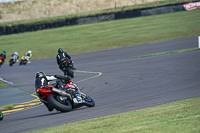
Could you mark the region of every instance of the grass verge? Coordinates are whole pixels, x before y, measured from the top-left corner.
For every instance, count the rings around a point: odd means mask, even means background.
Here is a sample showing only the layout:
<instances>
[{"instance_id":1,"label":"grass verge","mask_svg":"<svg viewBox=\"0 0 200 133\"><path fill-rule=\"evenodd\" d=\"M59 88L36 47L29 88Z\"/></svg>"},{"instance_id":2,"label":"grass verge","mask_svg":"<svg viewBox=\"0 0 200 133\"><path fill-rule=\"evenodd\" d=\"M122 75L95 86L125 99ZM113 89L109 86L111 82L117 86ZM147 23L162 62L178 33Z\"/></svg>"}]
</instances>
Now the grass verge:
<instances>
[{"instance_id":1,"label":"grass verge","mask_svg":"<svg viewBox=\"0 0 200 133\"><path fill-rule=\"evenodd\" d=\"M195 51L200 50L200 48L192 48L190 49L185 49L181 50L171 51L159 53L152 54L139 56L134 57L124 58L122 59L132 59L141 58L155 56L161 55L172 54L186 52Z\"/></svg>"},{"instance_id":2,"label":"grass verge","mask_svg":"<svg viewBox=\"0 0 200 133\"><path fill-rule=\"evenodd\" d=\"M67 124L64 125L31 132L32 133L52 133L57 132L62 133L66 132L71 133L75 132L78 133L88 133L113 132L120 133L124 132L151 133L151 132L156 133L161 133L159 132L166 133L172 132L181 133L188 133L190 132L195 133L200 132L200 97L189 99L170 103L158 106L133 111L114 115L106 116L98 118Z\"/></svg>"},{"instance_id":3,"label":"grass verge","mask_svg":"<svg viewBox=\"0 0 200 133\"><path fill-rule=\"evenodd\" d=\"M18 104L8 104L10 105L0 106L0 110L3 111L5 111L11 109Z\"/></svg>"},{"instance_id":4,"label":"grass verge","mask_svg":"<svg viewBox=\"0 0 200 133\"><path fill-rule=\"evenodd\" d=\"M41 31L9 35L0 37L0 44L1 50L6 50L7 56L6 62L8 62L10 56L16 49L21 57L24 53L31 49L33 53L33 59L51 57L55 57L57 53L57 48L61 47L70 54L86 52L104 49L120 47L161 41L174 39L187 37L199 35L200 31L200 18L199 20L200 13L200 9L195 10L178 12L167 14L135 18L111 21L73 26Z\"/></svg>"},{"instance_id":5,"label":"grass verge","mask_svg":"<svg viewBox=\"0 0 200 133\"><path fill-rule=\"evenodd\" d=\"M3 87L5 87L9 85L1 81L0 82L0 88Z\"/></svg>"}]
</instances>

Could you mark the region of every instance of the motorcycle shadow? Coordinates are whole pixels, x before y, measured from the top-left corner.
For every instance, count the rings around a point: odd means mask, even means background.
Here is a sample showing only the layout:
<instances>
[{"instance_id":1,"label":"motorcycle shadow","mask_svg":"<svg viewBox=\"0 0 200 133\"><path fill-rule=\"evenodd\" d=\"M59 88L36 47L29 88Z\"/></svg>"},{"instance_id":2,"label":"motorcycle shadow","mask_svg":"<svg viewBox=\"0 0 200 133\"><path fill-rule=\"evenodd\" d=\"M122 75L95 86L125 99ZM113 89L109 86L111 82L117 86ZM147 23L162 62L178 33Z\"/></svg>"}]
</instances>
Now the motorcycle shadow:
<instances>
[{"instance_id":1,"label":"motorcycle shadow","mask_svg":"<svg viewBox=\"0 0 200 133\"><path fill-rule=\"evenodd\" d=\"M72 109L71 111L67 112L59 112L61 111L54 112L57 110L55 110L51 112L50 113L47 109L48 114L38 115L33 116L19 119L17 120L23 120L35 118L46 117L60 114L67 113L80 110L89 109L89 107L84 106L80 108Z\"/></svg>"}]
</instances>

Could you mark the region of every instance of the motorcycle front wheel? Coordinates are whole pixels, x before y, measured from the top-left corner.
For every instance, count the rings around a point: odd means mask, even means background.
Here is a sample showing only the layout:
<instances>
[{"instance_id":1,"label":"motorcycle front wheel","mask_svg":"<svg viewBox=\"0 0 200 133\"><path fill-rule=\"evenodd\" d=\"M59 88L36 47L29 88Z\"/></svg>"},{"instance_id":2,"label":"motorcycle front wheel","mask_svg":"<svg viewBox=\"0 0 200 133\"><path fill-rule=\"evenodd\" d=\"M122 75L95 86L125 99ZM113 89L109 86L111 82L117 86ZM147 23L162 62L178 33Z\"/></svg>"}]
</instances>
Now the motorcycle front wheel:
<instances>
[{"instance_id":1,"label":"motorcycle front wheel","mask_svg":"<svg viewBox=\"0 0 200 133\"><path fill-rule=\"evenodd\" d=\"M92 107L96 106L95 105L95 103L93 99L88 96L87 96L84 98L85 102L85 106Z\"/></svg>"},{"instance_id":2,"label":"motorcycle front wheel","mask_svg":"<svg viewBox=\"0 0 200 133\"><path fill-rule=\"evenodd\" d=\"M70 102L67 100L61 100L58 94L52 94L48 96L47 100L50 105L56 109L62 112L67 112L72 110L72 106Z\"/></svg>"},{"instance_id":3,"label":"motorcycle front wheel","mask_svg":"<svg viewBox=\"0 0 200 133\"><path fill-rule=\"evenodd\" d=\"M22 59L19 64L20 65L24 64L23 63Z\"/></svg>"}]
</instances>

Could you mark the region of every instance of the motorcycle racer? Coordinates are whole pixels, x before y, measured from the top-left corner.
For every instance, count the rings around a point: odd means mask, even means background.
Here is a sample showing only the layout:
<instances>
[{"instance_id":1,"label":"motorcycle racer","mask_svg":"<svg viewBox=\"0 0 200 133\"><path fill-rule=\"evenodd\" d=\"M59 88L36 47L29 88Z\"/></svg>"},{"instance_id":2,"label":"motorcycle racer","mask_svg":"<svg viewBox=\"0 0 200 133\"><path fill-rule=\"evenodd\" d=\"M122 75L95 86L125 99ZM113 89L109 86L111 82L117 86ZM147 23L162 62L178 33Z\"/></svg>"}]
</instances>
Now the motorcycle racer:
<instances>
[{"instance_id":1,"label":"motorcycle racer","mask_svg":"<svg viewBox=\"0 0 200 133\"><path fill-rule=\"evenodd\" d=\"M31 63L31 60L30 62L32 55L32 51L30 49L25 55L25 56L29 56L28 64L29 63Z\"/></svg>"},{"instance_id":2,"label":"motorcycle racer","mask_svg":"<svg viewBox=\"0 0 200 133\"><path fill-rule=\"evenodd\" d=\"M18 62L19 56L18 52L16 51L10 56L17 60L16 62Z\"/></svg>"},{"instance_id":3,"label":"motorcycle racer","mask_svg":"<svg viewBox=\"0 0 200 133\"><path fill-rule=\"evenodd\" d=\"M6 58L6 51L3 51L0 55L1 58L2 56L2 61L4 64L4 62Z\"/></svg>"},{"instance_id":4,"label":"motorcycle racer","mask_svg":"<svg viewBox=\"0 0 200 133\"><path fill-rule=\"evenodd\" d=\"M59 69L63 71L65 75L66 75L64 71L63 70L62 63L62 59L66 58L71 59L71 56L68 55L66 51L65 53L62 48L59 48L58 51L58 53L56 57L58 66L59 66ZM77 69L73 67L74 71L75 70Z\"/></svg>"},{"instance_id":5,"label":"motorcycle racer","mask_svg":"<svg viewBox=\"0 0 200 133\"><path fill-rule=\"evenodd\" d=\"M52 75L54 76L49 75L47 76L44 72L40 71L38 71L35 75L35 89L36 93L39 98L41 102L43 102L50 112L54 110L54 107L57 111L59 110L57 105L60 105L58 104L55 105L55 101L53 104L49 101L49 95L46 95L46 93L50 93L53 92L53 93L61 95L65 97L68 97L73 104L72 106L75 107L79 107L80 103L81 105L82 106L85 102L86 106L90 106L91 107L95 105L87 105L87 104L83 98L86 98L85 93L84 96L83 96L78 87L73 82L70 78L60 75ZM63 101L66 99L62 97L58 97L58 101L56 102L60 102L59 99L62 101ZM94 104L93 102L92 104ZM55 83L52 83L53 82ZM41 93L42 92L44 93Z\"/></svg>"},{"instance_id":6,"label":"motorcycle racer","mask_svg":"<svg viewBox=\"0 0 200 133\"><path fill-rule=\"evenodd\" d=\"M35 89L41 88L46 87L44 88L49 88L53 87L57 88L61 88L60 82L58 81L57 81L55 86L49 85L50 83L48 82L53 81L58 79L54 77L56 76L48 76L42 71L40 71L36 73L35 76ZM46 106L47 107L49 111L53 111L54 108L49 105L46 101L42 101Z\"/></svg>"}]
</instances>

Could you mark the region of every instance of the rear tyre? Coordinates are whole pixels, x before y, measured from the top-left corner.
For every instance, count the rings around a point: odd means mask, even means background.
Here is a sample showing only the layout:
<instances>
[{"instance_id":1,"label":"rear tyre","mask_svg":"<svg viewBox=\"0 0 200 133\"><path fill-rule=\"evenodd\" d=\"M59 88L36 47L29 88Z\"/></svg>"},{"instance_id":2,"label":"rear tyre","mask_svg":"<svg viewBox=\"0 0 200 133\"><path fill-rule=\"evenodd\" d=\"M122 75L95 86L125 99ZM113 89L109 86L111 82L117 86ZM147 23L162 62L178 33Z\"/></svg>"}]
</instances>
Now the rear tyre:
<instances>
[{"instance_id":1,"label":"rear tyre","mask_svg":"<svg viewBox=\"0 0 200 133\"><path fill-rule=\"evenodd\" d=\"M85 102L85 106L92 107L96 106L95 105L95 103L93 99L88 96L87 96L84 98Z\"/></svg>"},{"instance_id":2,"label":"rear tyre","mask_svg":"<svg viewBox=\"0 0 200 133\"><path fill-rule=\"evenodd\" d=\"M70 77L74 78L74 71L68 67L67 68L67 72Z\"/></svg>"},{"instance_id":3,"label":"rear tyre","mask_svg":"<svg viewBox=\"0 0 200 133\"><path fill-rule=\"evenodd\" d=\"M47 100L50 105L56 109L62 112L67 112L72 110L72 106L70 102L67 100L62 100L58 97L60 96L56 94L52 94L48 96Z\"/></svg>"},{"instance_id":4,"label":"rear tyre","mask_svg":"<svg viewBox=\"0 0 200 133\"><path fill-rule=\"evenodd\" d=\"M13 61L11 59L9 66L13 66Z\"/></svg>"}]
</instances>

